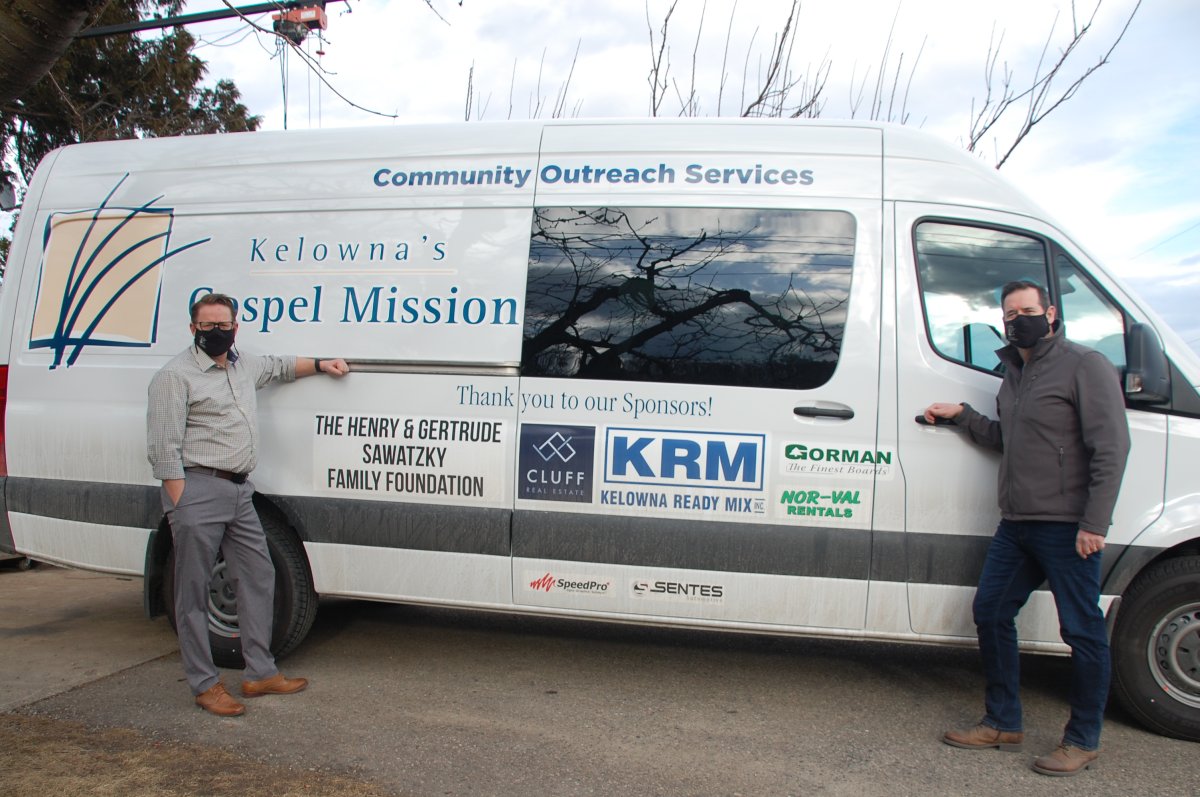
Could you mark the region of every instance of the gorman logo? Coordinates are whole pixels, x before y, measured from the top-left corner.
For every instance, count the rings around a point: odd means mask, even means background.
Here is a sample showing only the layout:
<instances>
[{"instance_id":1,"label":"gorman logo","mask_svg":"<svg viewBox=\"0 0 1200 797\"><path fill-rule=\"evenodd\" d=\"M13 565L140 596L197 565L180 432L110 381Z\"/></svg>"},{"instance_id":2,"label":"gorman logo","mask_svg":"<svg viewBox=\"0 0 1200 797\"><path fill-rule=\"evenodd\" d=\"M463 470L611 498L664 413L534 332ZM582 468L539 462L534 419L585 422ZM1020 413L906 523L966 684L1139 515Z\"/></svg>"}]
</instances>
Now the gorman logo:
<instances>
[{"instance_id":1,"label":"gorman logo","mask_svg":"<svg viewBox=\"0 0 1200 797\"><path fill-rule=\"evenodd\" d=\"M74 365L84 349L91 346L144 347L154 344L158 319L163 265L171 256L209 241L209 237L170 248L174 209L154 206L161 196L135 207L120 207L109 203L129 174L123 176L96 209L52 214L44 230L43 254L29 347L51 349L54 355L50 368Z\"/></svg>"}]
</instances>

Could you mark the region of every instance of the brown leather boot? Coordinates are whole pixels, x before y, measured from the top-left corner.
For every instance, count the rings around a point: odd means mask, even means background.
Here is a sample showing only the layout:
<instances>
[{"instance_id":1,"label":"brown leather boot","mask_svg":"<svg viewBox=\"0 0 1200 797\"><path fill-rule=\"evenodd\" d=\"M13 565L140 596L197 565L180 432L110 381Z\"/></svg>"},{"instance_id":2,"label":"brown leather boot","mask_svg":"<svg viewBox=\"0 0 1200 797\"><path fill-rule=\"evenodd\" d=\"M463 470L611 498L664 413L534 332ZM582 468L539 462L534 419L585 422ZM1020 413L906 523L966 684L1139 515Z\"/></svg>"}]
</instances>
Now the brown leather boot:
<instances>
[{"instance_id":1,"label":"brown leather boot","mask_svg":"<svg viewBox=\"0 0 1200 797\"><path fill-rule=\"evenodd\" d=\"M989 749L994 748L1004 751L1017 751L1021 749L1024 736L1023 732L1015 732L1001 731L981 723L969 729L947 731L943 736L943 740L946 744L963 749Z\"/></svg>"},{"instance_id":2,"label":"brown leather boot","mask_svg":"<svg viewBox=\"0 0 1200 797\"><path fill-rule=\"evenodd\" d=\"M1099 750L1085 750L1062 742L1052 753L1037 758L1032 765L1033 770L1043 775L1064 777L1075 775L1091 767L1099 756Z\"/></svg>"},{"instance_id":3,"label":"brown leather boot","mask_svg":"<svg viewBox=\"0 0 1200 797\"><path fill-rule=\"evenodd\" d=\"M195 697L195 703L202 708L215 715L225 717L242 715L245 711L244 705L236 701L227 691L223 683L218 682L212 687Z\"/></svg>"},{"instance_id":4,"label":"brown leather boot","mask_svg":"<svg viewBox=\"0 0 1200 797\"><path fill-rule=\"evenodd\" d=\"M308 681L303 678L287 678L281 673L277 673L269 678L256 681L243 681L241 685L242 696L250 698L271 694L289 694L301 691L307 687Z\"/></svg>"}]
</instances>

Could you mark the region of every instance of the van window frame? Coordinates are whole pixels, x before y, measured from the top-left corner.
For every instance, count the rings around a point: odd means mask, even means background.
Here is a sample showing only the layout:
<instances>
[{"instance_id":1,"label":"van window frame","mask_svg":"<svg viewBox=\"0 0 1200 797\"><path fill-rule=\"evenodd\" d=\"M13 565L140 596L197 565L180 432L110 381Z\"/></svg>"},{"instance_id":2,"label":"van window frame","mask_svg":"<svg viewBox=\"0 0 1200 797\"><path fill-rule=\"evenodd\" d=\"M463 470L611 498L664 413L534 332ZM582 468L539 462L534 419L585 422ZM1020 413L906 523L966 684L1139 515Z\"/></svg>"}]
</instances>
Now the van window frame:
<instances>
[{"instance_id":1,"label":"van window frame","mask_svg":"<svg viewBox=\"0 0 1200 797\"><path fill-rule=\"evenodd\" d=\"M1048 278L1046 288L1052 305L1057 306L1058 280L1051 257L1055 248L1060 249L1069 256L1069 252L1042 234L1023 228L1002 224L942 215L927 215L917 217L913 222L908 236L911 248L916 282L926 340L935 355L951 364L1001 379L1004 371L984 367L950 357L935 344L930 326L929 310L926 304L924 285L921 278L919 254L917 250L916 231L922 224L932 222L1008 233L1039 241L1043 250L1044 264Z\"/></svg>"}]
</instances>

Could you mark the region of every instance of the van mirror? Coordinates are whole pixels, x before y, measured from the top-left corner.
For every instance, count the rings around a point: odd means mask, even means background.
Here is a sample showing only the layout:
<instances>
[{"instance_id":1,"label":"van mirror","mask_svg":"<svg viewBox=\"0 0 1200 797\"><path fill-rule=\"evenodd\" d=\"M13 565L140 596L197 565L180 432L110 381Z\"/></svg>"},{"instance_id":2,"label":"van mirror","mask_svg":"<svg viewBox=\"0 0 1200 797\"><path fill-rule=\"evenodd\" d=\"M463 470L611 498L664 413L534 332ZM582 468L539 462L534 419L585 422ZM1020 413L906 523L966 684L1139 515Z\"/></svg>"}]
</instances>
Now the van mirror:
<instances>
[{"instance_id":1,"label":"van mirror","mask_svg":"<svg viewBox=\"0 0 1200 797\"><path fill-rule=\"evenodd\" d=\"M1165 403L1170 400L1170 373L1168 361L1156 333L1149 325L1136 323L1131 325L1125 336L1126 362L1124 390L1127 399L1132 402L1148 404Z\"/></svg>"}]
</instances>

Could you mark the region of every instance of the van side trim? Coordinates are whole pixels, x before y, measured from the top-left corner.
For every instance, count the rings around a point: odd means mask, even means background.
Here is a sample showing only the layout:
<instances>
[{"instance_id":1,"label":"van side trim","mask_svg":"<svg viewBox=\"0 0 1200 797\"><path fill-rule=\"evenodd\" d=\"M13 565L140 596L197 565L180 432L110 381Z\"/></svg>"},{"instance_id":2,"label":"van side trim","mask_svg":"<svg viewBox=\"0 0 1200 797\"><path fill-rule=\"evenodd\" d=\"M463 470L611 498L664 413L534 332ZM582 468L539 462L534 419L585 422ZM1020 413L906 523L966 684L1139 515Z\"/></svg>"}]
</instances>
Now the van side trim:
<instances>
[{"instance_id":1,"label":"van side trim","mask_svg":"<svg viewBox=\"0 0 1200 797\"><path fill-rule=\"evenodd\" d=\"M734 522L706 521L538 511L518 511L514 517L513 556L519 558L576 561L603 564L865 580L870 576L872 531L859 529L784 526Z\"/></svg>"},{"instance_id":2,"label":"van side trim","mask_svg":"<svg viewBox=\"0 0 1200 797\"><path fill-rule=\"evenodd\" d=\"M264 495L296 525L304 541L449 552L509 556L509 509L306 497ZM9 476L6 481L9 511L81 522L157 530L163 515L159 486L131 485ZM0 522L0 544L9 532L6 512Z\"/></svg>"},{"instance_id":3,"label":"van side trim","mask_svg":"<svg viewBox=\"0 0 1200 797\"><path fill-rule=\"evenodd\" d=\"M975 587L991 536L911 533L830 527L774 525L524 510L514 514L507 509L263 494L296 525L304 541L362 546L607 564ZM0 480L0 529L0 550L13 550L13 541L6 510L81 522L157 529L162 518L159 487L9 476ZM1127 545L1106 546L1101 577L1107 594L1121 591L1142 563L1160 551L1138 545L1135 560L1122 561Z\"/></svg>"},{"instance_id":4,"label":"van side trim","mask_svg":"<svg viewBox=\"0 0 1200 797\"><path fill-rule=\"evenodd\" d=\"M348 362L352 372L452 375L517 377L521 374L519 364L491 364L469 363L394 361L354 359Z\"/></svg>"},{"instance_id":5,"label":"van side trim","mask_svg":"<svg viewBox=\"0 0 1200 797\"><path fill-rule=\"evenodd\" d=\"M6 493L8 477L0 476L0 553L15 553L14 540L8 518L8 514Z\"/></svg>"},{"instance_id":6,"label":"van side trim","mask_svg":"<svg viewBox=\"0 0 1200 797\"><path fill-rule=\"evenodd\" d=\"M303 538L309 542L503 556L509 556L511 511L503 508L470 507L383 501L332 499L325 497L268 496L292 522L301 527Z\"/></svg>"},{"instance_id":7,"label":"van side trim","mask_svg":"<svg viewBox=\"0 0 1200 797\"><path fill-rule=\"evenodd\" d=\"M157 528L163 514L159 487L154 486L8 476L6 494L9 511L89 523L149 529Z\"/></svg>"}]
</instances>

